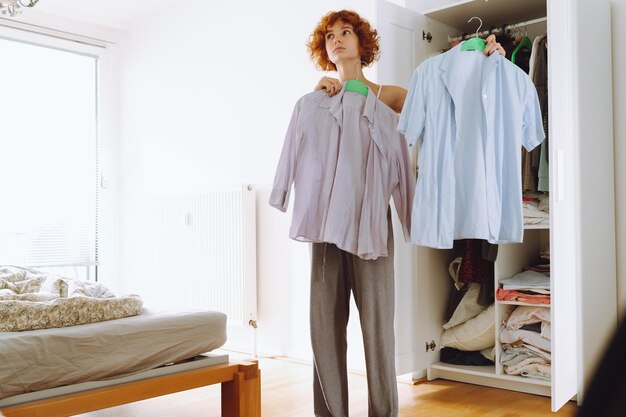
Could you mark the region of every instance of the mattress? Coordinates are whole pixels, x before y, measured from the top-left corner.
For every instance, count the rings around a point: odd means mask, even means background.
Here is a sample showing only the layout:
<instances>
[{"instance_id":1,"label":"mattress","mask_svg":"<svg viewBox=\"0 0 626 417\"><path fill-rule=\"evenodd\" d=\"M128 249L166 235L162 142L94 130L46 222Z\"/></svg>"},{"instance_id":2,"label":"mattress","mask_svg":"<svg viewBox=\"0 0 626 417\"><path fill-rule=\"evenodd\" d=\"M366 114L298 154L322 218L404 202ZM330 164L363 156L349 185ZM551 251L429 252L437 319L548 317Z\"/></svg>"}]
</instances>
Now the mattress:
<instances>
[{"instance_id":1,"label":"mattress","mask_svg":"<svg viewBox=\"0 0 626 417\"><path fill-rule=\"evenodd\" d=\"M144 308L141 315L102 322L66 327L17 332L0 332L0 399L20 394L89 381L104 380L132 375L167 364L181 361L218 348L226 342L226 317L223 313L210 311L157 311Z\"/></svg>"}]
</instances>

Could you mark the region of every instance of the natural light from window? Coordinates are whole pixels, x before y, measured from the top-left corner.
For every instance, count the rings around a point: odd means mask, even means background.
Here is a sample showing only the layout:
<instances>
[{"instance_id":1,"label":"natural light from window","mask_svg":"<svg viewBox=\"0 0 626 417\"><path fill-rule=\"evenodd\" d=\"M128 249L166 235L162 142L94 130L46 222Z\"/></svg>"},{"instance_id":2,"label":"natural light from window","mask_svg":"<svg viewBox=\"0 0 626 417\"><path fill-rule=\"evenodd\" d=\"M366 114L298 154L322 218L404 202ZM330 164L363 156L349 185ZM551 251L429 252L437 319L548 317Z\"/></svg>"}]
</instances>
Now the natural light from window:
<instances>
[{"instance_id":1,"label":"natural light from window","mask_svg":"<svg viewBox=\"0 0 626 417\"><path fill-rule=\"evenodd\" d=\"M0 55L2 59L2 81L0 89L0 141L1 145L0 180L0 263L24 266L68 268L92 270L96 263L97 207L97 58L52 48L4 39L0 39ZM81 272L77 278L87 278Z\"/></svg>"}]
</instances>

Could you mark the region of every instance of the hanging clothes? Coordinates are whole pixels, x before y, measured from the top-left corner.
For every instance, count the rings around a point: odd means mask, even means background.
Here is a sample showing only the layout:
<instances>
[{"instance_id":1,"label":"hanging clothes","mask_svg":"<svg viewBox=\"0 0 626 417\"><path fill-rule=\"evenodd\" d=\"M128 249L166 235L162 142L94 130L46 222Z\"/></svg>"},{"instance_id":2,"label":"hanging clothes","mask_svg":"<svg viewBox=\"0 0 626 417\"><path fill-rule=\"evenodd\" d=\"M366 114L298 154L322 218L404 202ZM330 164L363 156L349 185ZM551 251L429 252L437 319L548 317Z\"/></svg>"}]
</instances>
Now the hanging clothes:
<instances>
[{"instance_id":1,"label":"hanging clothes","mask_svg":"<svg viewBox=\"0 0 626 417\"><path fill-rule=\"evenodd\" d=\"M493 261L486 260L483 256L483 250L482 246L484 241L476 239L466 239L463 241L465 244L465 251L460 268L459 276L459 280L466 283L474 282L485 283L489 281L493 281Z\"/></svg>"},{"instance_id":2,"label":"hanging clothes","mask_svg":"<svg viewBox=\"0 0 626 417\"><path fill-rule=\"evenodd\" d=\"M535 63L536 63L538 47L541 36L537 36L533 41L529 65L529 73L528 73L531 80L534 79Z\"/></svg>"},{"instance_id":3,"label":"hanging clothes","mask_svg":"<svg viewBox=\"0 0 626 417\"><path fill-rule=\"evenodd\" d=\"M538 40L535 60L533 68L533 82L537 90L541 111L545 136L545 140L542 144L539 157L538 180L537 191L549 192L549 170L548 161L549 147L548 104L548 66L547 43L547 35L542 35Z\"/></svg>"},{"instance_id":4,"label":"hanging clothes","mask_svg":"<svg viewBox=\"0 0 626 417\"><path fill-rule=\"evenodd\" d=\"M526 73L528 74L529 72L531 49L525 47L521 47L517 52L515 56L514 64L516 65ZM517 50L518 43L514 43L514 52L516 48ZM511 55L506 55L509 56Z\"/></svg>"},{"instance_id":5,"label":"hanging clothes","mask_svg":"<svg viewBox=\"0 0 626 417\"><path fill-rule=\"evenodd\" d=\"M522 191L537 191L538 170L538 158L533 158L532 152L539 153L538 147L531 151L522 148ZM535 53L534 49L536 46L538 39L535 39L530 49L522 47L518 52L514 63L527 73L532 81L532 75ZM512 55L518 44L509 32L502 36L503 40L498 42L506 42L505 50L507 51L506 57L512 60ZM537 162L533 163L535 159Z\"/></svg>"},{"instance_id":6,"label":"hanging clothes","mask_svg":"<svg viewBox=\"0 0 626 417\"><path fill-rule=\"evenodd\" d=\"M487 57L477 52L461 52L461 44L441 55L427 59L415 70L397 129L405 135L410 144L419 146L418 159L419 173L413 207L411 237L412 243L435 248L451 248L455 239L483 239L493 243L521 242L523 233L521 178L521 145L530 150L540 144L544 137L540 109L535 88L527 74L497 53Z\"/></svg>"},{"instance_id":7,"label":"hanging clothes","mask_svg":"<svg viewBox=\"0 0 626 417\"><path fill-rule=\"evenodd\" d=\"M458 271L458 278L459 282L468 283L481 283L480 290L477 300L478 304L485 306L494 303L494 264L497 257L498 249L498 245L491 244L485 240L473 239L454 240L452 252L457 256L461 256L461 262Z\"/></svg>"},{"instance_id":8,"label":"hanging clothes","mask_svg":"<svg viewBox=\"0 0 626 417\"><path fill-rule=\"evenodd\" d=\"M387 255L387 210L392 196L407 242L410 238L411 206L415 185L407 144L403 135L396 131L399 116L371 92L366 97L355 92L347 92L343 89L335 95L329 98L323 90L310 93L299 99L295 106L280 157L270 198L270 204L282 211L286 211L292 185L296 188L290 237L298 241L335 244L338 248L368 260Z\"/></svg>"},{"instance_id":9,"label":"hanging clothes","mask_svg":"<svg viewBox=\"0 0 626 417\"><path fill-rule=\"evenodd\" d=\"M525 73L529 74L529 70L531 63L531 58L532 50L525 46L518 49L518 46L523 37L516 37L510 29L506 29L506 25L504 25L496 36L496 42L500 43L505 51L505 57L510 60L516 65L522 69ZM514 53L516 58L513 60Z\"/></svg>"},{"instance_id":10,"label":"hanging clothes","mask_svg":"<svg viewBox=\"0 0 626 417\"><path fill-rule=\"evenodd\" d=\"M533 169L532 162L532 153L522 147L522 191L531 191L533 192L537 191L537 184L538 174L537 170Z\"/></svg>"}]
</instances>

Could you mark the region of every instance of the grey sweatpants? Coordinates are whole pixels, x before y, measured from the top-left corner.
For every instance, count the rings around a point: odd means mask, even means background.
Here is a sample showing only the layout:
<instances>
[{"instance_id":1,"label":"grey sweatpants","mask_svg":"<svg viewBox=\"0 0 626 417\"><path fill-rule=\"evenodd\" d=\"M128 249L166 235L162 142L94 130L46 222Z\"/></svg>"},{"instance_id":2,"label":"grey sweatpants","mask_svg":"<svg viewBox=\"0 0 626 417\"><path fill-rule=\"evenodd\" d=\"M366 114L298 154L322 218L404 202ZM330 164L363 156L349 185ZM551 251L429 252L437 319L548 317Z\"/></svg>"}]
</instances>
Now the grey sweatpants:
<instances>
[{"instance_id":1,"label":"grey sweatpants","mask_svg":"<svg viewBox=\"0 0 626 417\"><path fill-rule=\"evenodd\" d=\"M358 309L364 342L369 402L369 417L396 417L398 413L398 403L397 382L395 372L393 239L390 218L389 221L388 256L372 260L364 260L331 244L314 243L312 249L312 260L310 314L311 337L314 360L314 412L317 417L348 417L347 358L346 328L348 324L350 295L352 291Z\"/></svg>"}]
</instances>

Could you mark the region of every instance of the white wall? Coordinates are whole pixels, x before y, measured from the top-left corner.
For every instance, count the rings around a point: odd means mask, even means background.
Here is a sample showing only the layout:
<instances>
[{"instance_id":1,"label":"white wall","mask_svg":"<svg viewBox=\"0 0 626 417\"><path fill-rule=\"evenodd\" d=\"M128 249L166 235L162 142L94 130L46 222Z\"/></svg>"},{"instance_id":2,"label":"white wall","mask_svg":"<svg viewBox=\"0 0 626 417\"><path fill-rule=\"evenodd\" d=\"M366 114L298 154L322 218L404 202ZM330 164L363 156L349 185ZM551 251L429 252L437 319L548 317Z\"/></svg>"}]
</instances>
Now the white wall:
<instances>
[{"instance_id":1,"label":"white wall","mask_svg":"<svg viewBox=\"0 0 626 417\"><path fill-rule=\"evenodd\" d=\"M267 204L276 166L294 104L300 96L311 91L323 73L316 70L308 58L305 42L322 15L331 10L352 8L374 23L374 1L339 1L293 2L284 0L229 2L211 2L195 0L134 24L125 50L122 83L123 98L122 171L122 280L125 292L136 290L143 260L139 257L141 200L144 196L174 190L195 189L218 184L255 183L257 188L258 277L259 288L258 347L260 353L289 356L310 361L308 309L309 279L309 244L292 242L287 236L292 213L282 213Z\"/></svg>"},{"instance_id":2,"label":"white wall","mask_svg":"<svg viewBox=\"0 0 626 417\"><path fill-rule=\"evenodd\" d=\"M626 28L624 24L626 20L626 0L612 0L612 33L613 65L613 88L614 94L613 98L614 112L615 180L617 257L617 273L618 277L617 288L618 306L622 314L626 314L626 168L624 164L626 160L626 50L624 50L624 39L626 39Z\"/></svg>"}]
</instances>

